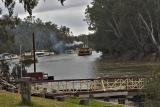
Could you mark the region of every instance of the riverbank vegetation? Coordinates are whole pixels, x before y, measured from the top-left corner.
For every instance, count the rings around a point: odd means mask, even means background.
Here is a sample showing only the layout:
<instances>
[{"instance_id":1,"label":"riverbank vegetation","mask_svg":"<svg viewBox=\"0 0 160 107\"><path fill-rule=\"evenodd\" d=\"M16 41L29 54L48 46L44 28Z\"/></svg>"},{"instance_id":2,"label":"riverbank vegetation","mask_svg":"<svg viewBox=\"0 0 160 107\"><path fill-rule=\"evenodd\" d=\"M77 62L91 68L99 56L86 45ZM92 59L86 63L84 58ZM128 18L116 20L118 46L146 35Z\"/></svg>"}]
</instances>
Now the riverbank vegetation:
<instances>
[{"instance_id":1,"label":"riverbank vegetation","mask_svg":"<svg viewBox=\"0 0 160 107\"><path fill-rule=\"evenodd\" d=\"M14 93L2 92L0 92L0 106L3 107L102 107L108 105L112 105L112 107L123 107L123 105L114 104L103 102L99 102L95 100L91 100L89 104L84 106L83 105L79 105L79 99L77 98L68 98L63 102L58 101L54 100L47 99L35 97L32 97L32 104L26 105L21 104L20 101L20 96Z\"/></svg>"},{"instance_id":2,"label":"riverbank vegetation","mask_svg":"<svg viewBox=\"0 0 160 107\"><path fill-rule=\"evenodd\" d=\"M44 22L40 19L33 16L32 15L32 10L38 5L39 1L40 0L28 0L30 1L22 0L18 0L19 2L19 4L21 4L24 6L24 10L28 12L29 16L27 17L23 20L19 18L17 17L19 16L13 16L15 6L18 2L17 2L13 0L1 0L1 4L8 10L8 15L4 15L3 12L5 9L3 10L0 6L0 14L2 14L2 15L2 17L0 17L0 34L1 32L0 39L0 53L6 52L15 53L19 53L19 49L21 45L23 53L24 52L33 50L32 49L32 35L34 31L36 41L35 39L36 49L39 50L44 50L53 51L56 53L64 53L65 49L71 48L75 48L77 45L76 43L75 45L73 38L70 36L73 36L73 34L68 27L64 26L59 26L56 24L49 21L50 22ZM62 0L60 1L62 5L65 0Z\"/></svg>"},{"instance_id":3,"label":"riverbank vegetation","mask_svg":"<svg viewBox=\"0 0 160 107\"><path fill-rule=\"evenodd\" d=\"M94 67L95 71L99 71L97 72L98 74L103 76L105 74L114 74L116 75L125 73L123 74L133 75L131 74L136 75L148 75L148 76L153 73L153 72L159 68L160 63L159 62L139 61L125 61L127 60L119 61L115 60L117 59L111 60L109 60L101 58L102 59L97 60L94 65L95 65Z\"/></svg>"},{"instance_id":4,"label":"riverbank vegetation","mask_svg":"<svg viewBox=\"0 0 160 107\"><path fill-rule=\"evenodd\" d=\"M160 68L158 68L154 73L152 76L152 78L149 78L145 86L145 94L146 96L145 107L159 107L160 103L159 100L160 102L160 89L159 91L160 85Z\"/></svg>"},{"instance_id":5,"label":"riverbank vegetation","mask_svg":"<svg viewBox=\"0 0 160 107\"><path fill-rule=\"evenodd\" d=\"M66 48L73 47L76 45L72 43L74 40L69 37L73 35L72 34L69 27L63 26L59 26L51 22L43 22L41 19L37 18L37 20L34 16L30 16L22 20L17 17L10 17L6 15L4 15L0 18L0 22L2 22L4 23L0 25L0 31L1 35L0 37L1 39L0 52L4 52L19 53L19 49L21 45L22 49L22 52L26 52L26 51L30 52L32 49L32 35L34 31L35 37L35 41L36 49L39 50L44 50L53 51L56 53L64 52Z\"/></svg>"},{"instance_id":6,"label":"riverbank vegetation","mask_svg":"<svg viewBox=\"0 0 160 107\"><path fill-rule=\"evenodd\" d=\"M86 20L89 25L89 29L95 33L88 36L92 36L92 41L95 45L94 44L94 49L102 51L105 54L109 56L108 58L118 59L137 60L145 59L145 58L149 60L159 60L160 44L160 25L160 16L159 18L160 10L159 11L160 4L160 0L106 0L93 0L90 6L87 7L86 12Z\"/></svg>"}]
</instances>

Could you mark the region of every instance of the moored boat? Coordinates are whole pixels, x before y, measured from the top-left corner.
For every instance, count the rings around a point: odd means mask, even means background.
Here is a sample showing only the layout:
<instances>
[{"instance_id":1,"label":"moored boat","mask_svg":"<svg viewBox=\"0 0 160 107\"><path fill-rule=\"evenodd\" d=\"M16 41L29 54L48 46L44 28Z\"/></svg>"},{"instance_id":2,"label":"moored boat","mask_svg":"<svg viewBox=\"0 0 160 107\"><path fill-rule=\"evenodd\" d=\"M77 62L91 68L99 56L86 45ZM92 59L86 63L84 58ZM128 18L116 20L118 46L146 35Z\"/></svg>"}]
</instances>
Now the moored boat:
<instances>
[{"instance_id":1,"label":"moored boat","mask_svg":"<svg viewBox=\"0 0 160 107\"><path fill-rule=\"evenodd\" d=\"M92 49L87 47L82 47L84 48L79 48L78 52L78 56L80 56L91 55L92 53Z\"/></svg>"},{"instance_id":2,"label":"moored boat","mask_svg":"<svg viewBox=\"0 0 160 107\"><path fill-rule=\"evenodd\" d=\"M75 54L75 50L67 50L66 49L65 54Z\"/></svg>"},{"instance_id":3,"label":"moored boat","mask_svg":"<svg viewBox=\"0 0 160 107\"><path fill-rule=\"evenodd\" d=\"M88 41L88 37L86 36L83 46L84 47L79 48L78 51L78 56L81 56L92 55L92 50L93 49L89 48Z\"/></svg>"}]
</instances>

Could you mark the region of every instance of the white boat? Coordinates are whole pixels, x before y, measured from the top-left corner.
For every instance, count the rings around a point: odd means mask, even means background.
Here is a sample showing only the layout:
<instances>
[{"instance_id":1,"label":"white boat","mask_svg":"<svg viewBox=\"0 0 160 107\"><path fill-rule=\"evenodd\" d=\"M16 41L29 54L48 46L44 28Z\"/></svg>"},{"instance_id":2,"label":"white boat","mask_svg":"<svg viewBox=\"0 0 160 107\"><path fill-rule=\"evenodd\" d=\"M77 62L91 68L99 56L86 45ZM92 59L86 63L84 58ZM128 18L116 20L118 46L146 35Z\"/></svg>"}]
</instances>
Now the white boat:
<instances>
[{"instance_id":1,"label":"white boat","mask_svg":"<svg viewBox=\"0 0 160 107\"><path fill-rule=\"evenodd\" d=\"M9 53L4 53L0 54L0 60L11 60L12 58L11 59L11 54Z\"/></svg>"},{"instance_id":2,"label":"white boat","mask_svg":"<svg viewBox=\"0 0 160 107\"><path fill-rule=\"evenodd\" d=\"M68 54L74 54L77 53L73 50L66 50L65 53Z\"/></svg>"},{"instance_id":3,"label":"white boat","mask_svg":"<svg viewBox=\"0 0 160 107\"><path fill-rule=\"evenodd\" d=\"M47 56L54 55L54 52L50 52L43 50L39 51L37 51L35 52L36 56L40 57Z\"/></svg>"},{"instance_id":4,"label":"white boat","mask_svg":"<svg viewBox=\"0 0 160 107\"><path fill-rule=\"evenodd\" d=\"M45 52L35 52L36 56L41 57L45 56Z\"/></svg>"}]
</instances>

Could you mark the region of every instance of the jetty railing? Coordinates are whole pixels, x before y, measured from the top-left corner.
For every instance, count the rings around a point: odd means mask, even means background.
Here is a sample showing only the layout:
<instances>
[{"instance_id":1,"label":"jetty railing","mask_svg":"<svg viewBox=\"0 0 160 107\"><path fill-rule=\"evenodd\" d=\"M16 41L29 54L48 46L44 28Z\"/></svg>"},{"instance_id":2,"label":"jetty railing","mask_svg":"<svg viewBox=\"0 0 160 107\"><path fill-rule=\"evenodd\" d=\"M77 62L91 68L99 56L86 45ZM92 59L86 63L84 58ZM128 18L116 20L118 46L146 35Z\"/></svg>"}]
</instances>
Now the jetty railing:
<instances>
[{"instance_id":1,"label":"jetty railing","mask_svg":"<svg viewBox=\"0 0 160 107\"><path fill-rule=\"evenodd\" d=\"M93 92L97 93L99 92L120 91L132 91L141 90L144 88L145 80L146 78L141 76L141 77L119 77L114 78L110 77L103 78L89 79L75 79L57 80L48 80L36 81L32 81L32 93L40 93L44 92L44 90L51 93L61 93L65 94L70 93L74 94L75 93L83 93L88 92L86 93Z\"/></svg>"}]
</instances>

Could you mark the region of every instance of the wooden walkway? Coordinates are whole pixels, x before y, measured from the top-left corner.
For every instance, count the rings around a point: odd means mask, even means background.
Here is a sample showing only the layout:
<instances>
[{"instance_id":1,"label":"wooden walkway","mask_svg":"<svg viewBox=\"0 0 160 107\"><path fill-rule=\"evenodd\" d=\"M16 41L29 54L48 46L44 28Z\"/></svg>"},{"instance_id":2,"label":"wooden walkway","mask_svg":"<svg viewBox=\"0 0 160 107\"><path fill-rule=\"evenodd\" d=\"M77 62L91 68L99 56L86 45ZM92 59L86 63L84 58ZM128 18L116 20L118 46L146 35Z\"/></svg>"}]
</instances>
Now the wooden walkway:
<instances>
[{"instance_id":1,"label":"wooden walkway","mask_svg":"<svg viewBox=\"0 0 160 107\"><path fill-rule=\"evenodd\" d=\"M108 92L129 91L138 91L143 89L144 88L144 84L146 77L140 76L139 77L135 76L130 76L132 77L115 77L117 78L112 77L108 77L91 79L75 79L57 80L51 80L37 81L33 81L32 84L32 93L41 93L45 91L46 92L50 93L67 95L84 94L104 93Z\"/></svg>"}]
</instances>

